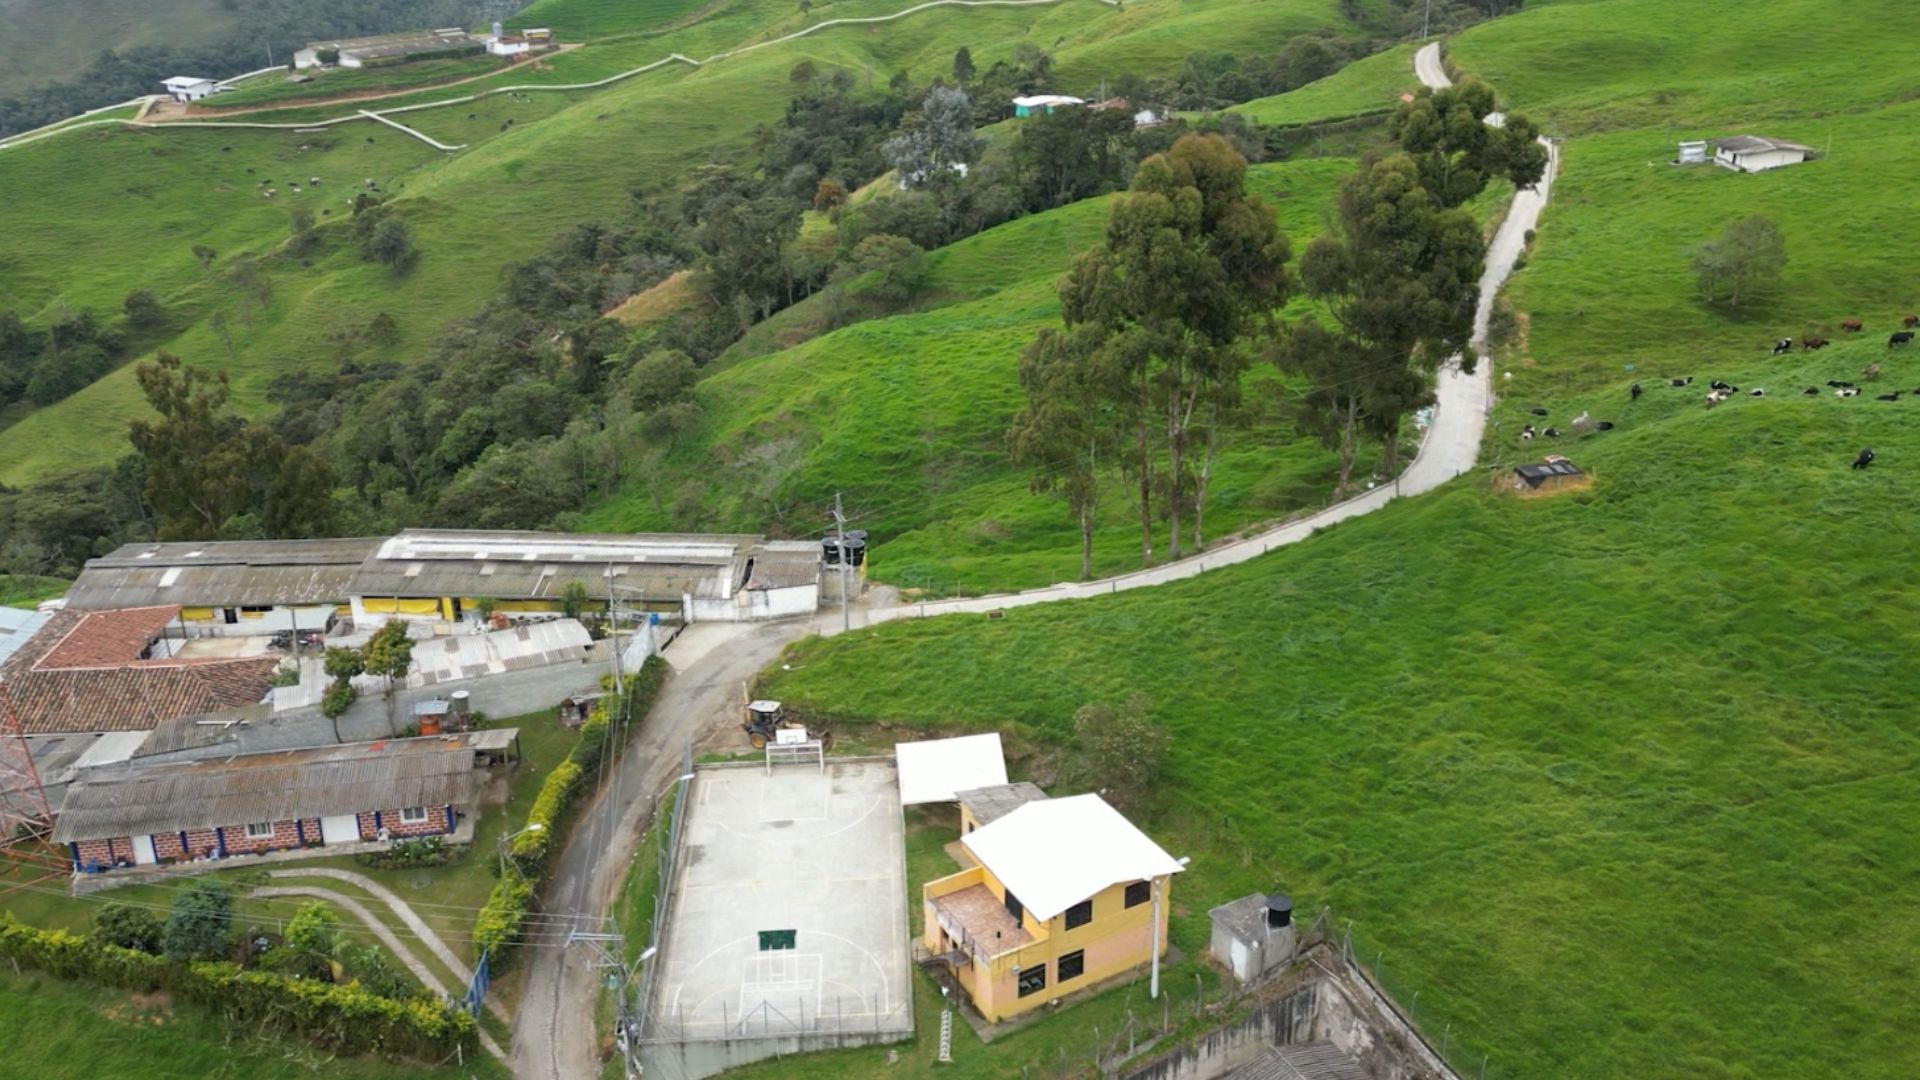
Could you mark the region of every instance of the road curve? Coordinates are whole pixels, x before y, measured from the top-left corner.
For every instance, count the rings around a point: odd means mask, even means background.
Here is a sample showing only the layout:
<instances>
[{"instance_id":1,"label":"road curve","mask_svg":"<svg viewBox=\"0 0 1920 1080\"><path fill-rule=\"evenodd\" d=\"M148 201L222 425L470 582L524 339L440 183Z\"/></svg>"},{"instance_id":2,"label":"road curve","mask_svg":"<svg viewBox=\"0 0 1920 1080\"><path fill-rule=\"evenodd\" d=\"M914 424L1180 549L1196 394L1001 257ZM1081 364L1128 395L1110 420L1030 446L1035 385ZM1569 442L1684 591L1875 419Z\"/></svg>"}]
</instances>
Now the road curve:
<instances>
[{"instance_id":1,"label":"road curve","mask_svg":"<svg viewBox=\"0 0 1920 1080\"><path fill-rule=\"evenodd\" d=\"M1089 582L1065 583L1014 593L877 608L854 614L854 626L956 613L973 613L1103 595L1190 578L1212 569L1247 561L1280 546L1298 542L1329 525L1375 511L1397 498L1425 493L1475 467L1493 394L1485 344L1492 307L1546 204L1559 162L1558 147L1544 139L1549 151L1548 168L1537 186L1517 192L1488 249L1475 317L1472 345L1478 360L1472 373L1464 372L1458 355L1447 363L1436 381L1437 404L1416 458L1394 484L1380 486L1311 515L1168 564ZM1440 63L1437 43L1416 52L1414 70L1424 84L1438 88L1451 85ZM814 620L814 630L825 637L842 632L838 612L824 612Z\"/></svg>"},{"instance_id":2,"label":"road curve","mask_svg":"<svg viewBox=\"0 0 1920 1080\"><path fill-rule=\"evenodd\" d=\"M557 865L545 898L548 912L574 912L580 928L599 930L658 798L676 774L682 750L709 725L734 713L742 686L775 658L786 644L808 633L840 633L840 613L829 609L814 618L738 627L697 626L665 654L675 670L617 766L618 783L610 782L583 815ZM1480 360L1472 374L1463 373L1457 356L1439 375L1434 419L1413 462L1395 485L1383 486L1304 518L1180 561L1118 577L1010 594L855 611L854 626L915 617L990 610L1101 595L1188 578L1303 539L1326 525L1377 510L1396 497L1428 491L1474 467L1492 398L1485 340L1492 304L1545 205L1559 155L1550 145L1549 168L1537 188L1519 192L1489 247L1476 314L1473 347ZM547 945L527 948L527 973L513 1034L513 1073L522 1080L577 1080L597 1075L599 1066L592 1026L592 1002L597 985L587 951ZM1448 85L1434 45L1416 53L1416 71L1427 85Z\"/></svg>"}]
</instances>

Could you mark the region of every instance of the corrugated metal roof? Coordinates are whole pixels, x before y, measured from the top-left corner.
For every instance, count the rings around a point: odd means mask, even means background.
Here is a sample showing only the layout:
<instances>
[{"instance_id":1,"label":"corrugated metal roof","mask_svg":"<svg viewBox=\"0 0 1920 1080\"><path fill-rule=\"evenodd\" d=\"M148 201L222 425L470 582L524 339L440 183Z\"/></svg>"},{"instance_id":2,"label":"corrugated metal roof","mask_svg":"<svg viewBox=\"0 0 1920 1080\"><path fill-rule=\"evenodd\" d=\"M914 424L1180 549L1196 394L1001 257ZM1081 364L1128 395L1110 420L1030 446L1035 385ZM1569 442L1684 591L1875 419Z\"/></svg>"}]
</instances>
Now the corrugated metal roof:
<instances>
[{"instance_id":1,"label":"corrugated metal roof","mask_svg":"<svg viewBox=\"0 0 1920 1080\"><path fill-rule=\"evenodd\" d=\"M363 597L490 597L502 599L558 599L572 581L585 585L589 599L605 602L614 584L625 599L676 601L684 594L724 589L744 575L745 552L761 539L753 535L708 534L571 534L490 530L408 530L381 543L368 557L350 582L351 595Z\"/></svg>"},{"instance_id":2,"label":"corrugated metal roof","mask_svg":"<svg viewBox=\"0 0 1920 1080\"><path fill-rule=\"evenodd\" d=\"M32 611L0 606L0 663L2 663L36 634L51 618L51 612Z\"/></svg>"},{"instance_id":3,"label":"corrugated metal roof","mask_svg":"<svg viewBox=\"0 0 1920 1080\"><path fill-rule=\"evenodd\" d=\"M69 607L100 610L171 603L192 606L260 606L343 603L351 596L348 587L354 573L383 542L382 538L129 544L87 563L68 594Z\"/></svg>"},{"instance_id":4,"label":"corrugated metal roof","mask_svg":"<svg viewBox=\"0 0 1920 1080\"><path fill-rule=\"evenodd\" d=\"M474 745L466 734L389 740L175 763L127 762L78 771L69 785L56 822L55 841L64 842L404 807L468 804L474 787ZM511 737L518 729L494 729Z\"/></svg>"},{"instance_id":5,"label":"corrugated metal roof","mask_svg":"<svg viewBox=\"0 0 1920 1080\"><path fill-rule=\"evenodd\" d=\"M1048 798L1047 794L1035 784L1028 782L989 786L956 792L957 802L971 812L981 825L989 824L1027 803Z\"/></svg>"}]
</instances>

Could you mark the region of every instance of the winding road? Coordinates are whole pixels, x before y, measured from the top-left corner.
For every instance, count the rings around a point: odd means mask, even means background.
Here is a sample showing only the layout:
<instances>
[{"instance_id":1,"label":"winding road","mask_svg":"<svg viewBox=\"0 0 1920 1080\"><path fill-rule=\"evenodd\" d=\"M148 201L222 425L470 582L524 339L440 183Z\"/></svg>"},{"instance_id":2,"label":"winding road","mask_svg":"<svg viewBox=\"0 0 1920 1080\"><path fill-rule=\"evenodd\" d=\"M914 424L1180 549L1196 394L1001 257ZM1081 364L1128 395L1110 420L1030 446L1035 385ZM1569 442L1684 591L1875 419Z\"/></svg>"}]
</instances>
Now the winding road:
<instances>
[{"instance_id":1,"label":"winding road","mask_svg":"<svg viewBox=\"0 0 1920 1080\"><path fill-rule=\"evenodd\" d=\"M776 658L785 645L812 632L826 636L841 632L840 612L827 610L809 619L743 626L708 624L692 627L665 652L674 672L607 783L579 821L557 867L544 904L550 912L573 912L579 929L599 931L658 800L674 779L686 747L737 712L742 686ZM1384 485L1311 515L1179 561L1116 577L1000 595L854 610L854 627L901 619L993 610L1103 595L1190 578L1304 539L1325 526L1378 510L1396 498L1431 491L1475 466L1493 396L1485 343L1492 306L1546 204L1559 164L1559 151L1550 141L1547 171L1537 187L1517 192L1488 249L1474 325L1475 371L1467 373L1456 356L1437 378L1437 407L1418 454L1396 484ZM528 947L527 972L511 1046L514 1073L523 1080L580 1080L599 1074L592 1006L597 986L588 949L547 946ZM1437 88L1449 85L1436 43L1416 52L1415 71L1423 84Z\"/></svg>"}]
</instances>

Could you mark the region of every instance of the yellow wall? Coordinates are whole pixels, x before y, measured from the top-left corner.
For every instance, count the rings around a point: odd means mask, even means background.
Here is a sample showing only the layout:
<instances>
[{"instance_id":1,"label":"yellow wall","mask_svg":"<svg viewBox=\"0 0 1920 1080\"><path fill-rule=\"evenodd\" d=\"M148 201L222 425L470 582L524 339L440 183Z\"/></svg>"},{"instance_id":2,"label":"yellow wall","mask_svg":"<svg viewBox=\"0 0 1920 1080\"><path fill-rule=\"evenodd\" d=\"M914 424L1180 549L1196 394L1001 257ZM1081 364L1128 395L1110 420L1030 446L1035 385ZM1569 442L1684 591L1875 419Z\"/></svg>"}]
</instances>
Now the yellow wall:
<instances>
[{"instance_id":1,"label":"yellow wall","mask_svg":"<svg viewBox=\"0 0 1920 1080\"><path fill-rule=\"evenodd\" d=\"M182 607L180 617L183 621L194 622L206 622L215 621L217 613L215 608L209 607Z\"/></svg>"},{"instance_id":2,"label":"yellow wall","mask_svg":"<svg viewBox=\"0 0 1920 1080\"><path fill-rule=\"evenodd\" d=\"M429 598L365 597L361 599L361 607L370 614L392 614L416 616L433 616L441 613L441 598Z\"/></svg>"},{"instance_id":3,"label":"yellow wall","mask_svg":"<svg viewBox=\"0 0 1920 1080\"><path fill-rule=\"evenodd\" d=\"M1020 948L990 958L985 964L967 963L956 973L980 1014L992 1023L1022 1013L1149 962L1152 952L1152 900L1125 908L1126 882L1105 889L1093 898L1092 921L1067 930L1064 912L1041 925L1030 912L1023 912L1022 925L1036 940ZM1004 902L1006 889L985 867L976 867L923 885L924 920L923 942L931 953L940 953L943 932L932 909L935 897L982 883ZM1019 996L1016 969L1025 970L1041 965L1047 968L1047 987L1024 998ZM1083 973L1063 984L1058 981L1058 958L1077 950L1085 952ZM1159 943L1163 956L1166 948L1166 920L1170 905L1170 878L1162 880Z\"/></svg>"}]
</instances>

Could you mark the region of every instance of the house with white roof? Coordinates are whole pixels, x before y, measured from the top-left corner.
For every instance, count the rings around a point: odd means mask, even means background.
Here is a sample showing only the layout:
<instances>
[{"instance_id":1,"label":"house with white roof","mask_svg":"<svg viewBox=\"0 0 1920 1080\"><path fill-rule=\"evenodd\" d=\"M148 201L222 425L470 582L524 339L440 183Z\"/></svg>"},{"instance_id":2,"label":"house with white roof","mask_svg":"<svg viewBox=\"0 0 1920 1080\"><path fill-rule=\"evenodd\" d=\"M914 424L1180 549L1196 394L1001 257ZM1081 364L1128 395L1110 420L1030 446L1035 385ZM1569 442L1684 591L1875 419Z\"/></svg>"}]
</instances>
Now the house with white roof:
<instances>
[{"instance_id":1,"label":"house with white roof","mask_svg":"<svg viewBox=\"0 0 1920 1080\"><path fill-rule=\"evenodd\" d=\"M163 86L171 97L180 102L188 102L200 100L214 93L217 87L213 80L201 77L183 76L173 76L162 81Z\"/></svg>"},{"instance_id":2,"label":"house with white roof","mask_svg":"<svg viewBox=\"0 0 1920 1080\"><path fill-rule=\"evenodd\" d=\"M1717 165L1738 171L1758 172L1805 162L1816 153L1811 147L1783 140L1757 136L1741 135L1720 138L1716 143L1714 160Z\"/></svg>"},{"instance_id":3,"label":"house with white roof","mask_svg":"<svg viewBox=\"0 0 1920 1080\"><path fill-rule=\"evenodd\" d=\"M959 843L976 866L923 885L924 948L944 962L977 1011L989 1022L1005 1020L1153 961L1165 952L1170 880L1184 866L1095 793L1057 799L1024 797L1007 800L1013 807L963 835Z\"/></svg>"}]
</instances>

